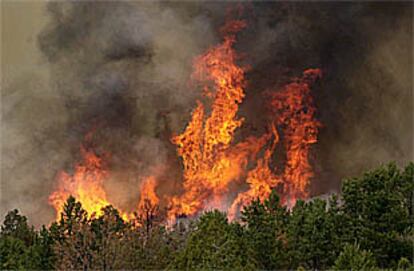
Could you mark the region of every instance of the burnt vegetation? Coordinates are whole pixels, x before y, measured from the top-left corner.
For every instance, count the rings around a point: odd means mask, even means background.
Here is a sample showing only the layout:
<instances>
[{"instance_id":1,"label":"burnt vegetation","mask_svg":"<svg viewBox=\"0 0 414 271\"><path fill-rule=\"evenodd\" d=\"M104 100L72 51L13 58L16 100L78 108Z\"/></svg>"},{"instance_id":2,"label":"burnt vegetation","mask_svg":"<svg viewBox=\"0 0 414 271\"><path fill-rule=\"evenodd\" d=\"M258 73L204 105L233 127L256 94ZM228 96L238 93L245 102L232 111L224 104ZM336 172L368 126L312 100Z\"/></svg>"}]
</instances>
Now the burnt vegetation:
<instances>
[{"instance_id":1,"label":"burnt vegetation","mask_svg":"<svg viewBox=\"0 0 414 271\"><path fill-rule=\"evenodd\" d=\"M41 270L60 269L66 270L159 269L199 270L204 269L260 270L300 269L371 270L387 268L413 270L413 215L414 163L409 163L403 170L394 164L382 166L359 177L343 180L341 193L324 198L315 198L306 202L299 200L290 210L283 206L275 190L265 201L255 200L245 207L239 220L229 222L226 215L216 210L206 212L197 218L179 218L173 226L166 226L162 217L165 213L149 203L142 206L144 216L125 222L116 209L110 206L103 208L101 216L89 216L76 199L72 197L68 198L58 221L38 229L29 225L26 217L13 210L7 214L1 227L0 240L0 269L37 269Z\"/></svg>"}]
</instances>

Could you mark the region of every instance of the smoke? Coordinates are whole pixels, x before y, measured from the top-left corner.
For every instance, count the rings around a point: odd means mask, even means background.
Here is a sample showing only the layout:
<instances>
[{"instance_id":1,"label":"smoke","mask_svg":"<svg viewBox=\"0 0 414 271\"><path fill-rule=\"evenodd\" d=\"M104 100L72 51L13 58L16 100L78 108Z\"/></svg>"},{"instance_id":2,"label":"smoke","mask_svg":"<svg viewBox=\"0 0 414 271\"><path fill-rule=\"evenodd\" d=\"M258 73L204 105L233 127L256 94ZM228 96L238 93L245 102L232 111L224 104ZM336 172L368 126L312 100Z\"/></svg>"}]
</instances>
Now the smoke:
<instances>
[{"instance_id":1,"label":"smoke","mask_svg":"<svg viewBox=\"0 0 414 271\"><path fill-rule=\"evenodd\" d=\"M2 129L2 213L17 207L30 217L35 224L48 223L53 217L53 210L47 204L47 197L54 188L56 173L62 169L70 171L74 162L79 161L79 147L86 133L95 130L90 146L97 152L111 152L111 178L104 183L110 198L122 208L131 210L137 202L139 183L147 175L156 175L160 185L159 192L167 195L179 189L181 167L169 139L172 134L181 132L189 118L200 91L188 85L193 57L219 41L218 29L225 19L227 3L131 2L51 2L47 4L48 23L38 37L38 44L44 58L50 64L50 76L38 79L36 83L18 80L3 92ZM263 91L276 90L306 68L319 67L324 71L324 78L314 90L320 120L323 124L319 141L315 146L313 162L317 175L312 185L313 194L319 194L338 189L341 178L358 174L363 170L391 160L403 163L412 159L412 3L356 3L255 2L245 4L244 16L248 21L248 28L239 35L236 49L244 55L240 62L250 67L247 73L248 85L240 114L246 116L246 122L238 135L260 133L265 126Z\"/></svg>"},{"instance_id":2,"label":"smoke","mask_svg":"<svg viewBox=\"0 0 414 271\"><path fill-rule=\"evenodd\" d=\"M178 133L188 119L195 99L199 94L187 85L193 57L207 48L216 38L204 13L194 13L179 7L172 8L158 3L132 2L51 2L46 6L50 20L38 37L38 43L45 59L50 63L50 83L46 79L40 80L41 86L36 86L38 97L7 97L3 111L2 187L2 214L9 209L17 207L31 218L35 224L48 223L53 217L53 210L47 203L47 197L55 187L55 174L62 169L70 172L79 158L79 148L83 141L85 134L93 130L93 141L87 144L98 153L109 152L111 156L111 179L105 182L106 188L111 190L110 197L122 208L133 208L137 201L140 181L147 175L159 175L161 180L167 164L175 164L171 177L179 168L175 153L169 138L173 132ZM29 83L17 82L26 86L26 93L31 92ZM8 93L20 87L11 85ZM23 140L19 139L24 135L15 135L19 132L26 133Z\"/></svg>"},{"instance_id":3,"label":"smoke","mask_svg":"<svg viewBox=\"0 0 414 271\"><path fill-rule=\"evenodd\" d=\"M321 130L318 143L314 147L313 162L317 177L312 183L312 193L316 195L330 191L337 191L342 178L355 176L366 170L394 160L401 165L413 160L413 91L412 79L413 56L412 47L413 31L412 26L413 14L412 3L394 3L390 4L368 3L265 3L257 4L252 10L250 32L245 32L239 42L241 51L246 53L251 66L247 96L269 89L276 89L306 68L317 67L322 69L324 76L319 85L313 91L319 114L318 117L324 126ZM265 115L258 112L257 108L264 108L263 104L254 100L246 102L248 115L247 120L262 123L257 117Z\"/></svg>"},{"instance_id":4,"label":"smoke","mask_svg":"<svg viewBox=\"0 0 414 271\"><path fill-rule=\"evenodd\" d=\"M135 208L139 183L146 175L154 174L162 176L162 172L150 172L165 170L168 157L175 154L169 139L171 133L179 131L187 119L198 93L188 88L187 84L193 57L201 52L213 39L213 33L205 16L182 11L180 8L174 9L160 3L131 2L113 3L85 2L87 3L51 3L48 7L49 11L55 19L41 35L39 40L42 50L54 67L53 77L59 91L66 102L69 118L69 132L73 133L74 142L68 143L76 148L72 151L75 156L82 137L92 127L96 126L92 144L96 151L109 152L111 156L111 179L105 183L123 210ZM172 171L180 170L177 163Z\"/></svg>"}]
</instances>

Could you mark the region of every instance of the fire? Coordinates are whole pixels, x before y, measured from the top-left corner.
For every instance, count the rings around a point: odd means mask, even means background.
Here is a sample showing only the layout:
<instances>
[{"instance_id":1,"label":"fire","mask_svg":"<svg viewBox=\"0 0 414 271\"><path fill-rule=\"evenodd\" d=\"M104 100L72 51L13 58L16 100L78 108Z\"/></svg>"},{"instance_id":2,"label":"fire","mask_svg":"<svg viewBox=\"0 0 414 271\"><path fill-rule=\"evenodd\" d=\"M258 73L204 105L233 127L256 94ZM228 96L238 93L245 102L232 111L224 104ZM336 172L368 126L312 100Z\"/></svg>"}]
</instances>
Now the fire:
<instances>
[{"instance_id":1,"label":"fire","mask_svg":"<svg viewBox=\"0 0 414 271\"><path fill-rule=\"evenodd\" d=\"M159 203L159 199L155 191L155 189L157 184L156 180L154 176L149 176L141 183L140 190L140 199L137 210L138 210L138 215L143 216L145 211L155 212L155 209L158 207Z\"/></svg>"},{"instance_id":2,"label":"fire","mask_svg":"<svg viewBox=\"0 0 414 271\"><path fill-rule=\"evenodd\" d=\"M103 180L107 177L108 173L104 166L102 158L97 156L92 150L88 150L83 144L80 148L80 152L82 157L82 162L75 165L73 175L63 171L58 175L58 188L50 195L49 200L50 204L57 210L58 218L63 209L64 204L67 198L71 195L81 202L83 207L91 217L92 214L101 215L102 213L101 209L110 204L103 186Z\"/></svg>"},{"instance_id":3,"label":"fire","mask_svg":"<svg viewBox=\"0 0 414 271\"><path fill-rule=\"evenodd\" d=\"M273 137L273 141L271 147L265 150L263 158L258 159L257 165L253 170L249 171L246 182L249 186L249 190L246 191L239 194L238 195L231 206L228 213L229 219L232 220L236 217L237 213L241 208L257 198L262 201L269 196L273 188L281 182L281 178L274 174L270 166L271 157L278 142L279 138L276 128L272 126Z\"/></svg>"},{"instance_id":4,"label":"fire","mask_svg":"<svg viewBox=\"0 0 414 271\"><path fill-rule=\"evenodd\" d=\"M236 41L236 34L247 25L243 20L230 20L221 30L223 41L195 59L192 79L203 91L205 99L197 101L188 124L182 133L172 137L171 142L175 145L183 166L183 180L181 193L168 197L159 198L156 192L158 184L154 176L146 176L140 185L140 199L136 207L138 216L145 216L156 211L162 199L169 205L167 216L170 222L180 215L192 216L208 208L217 208L227 212L230 219L235 218L242 207L257 199L264 201L276 187L282 192L282 202L288 205L293 205L297 198L307 198L309 194L309 183L314 175L309 156L311 146L317 142L318 129L322 125L315 119L316 111L311 93L311 86L321 75L320 69L307 69L301 78L295 78L280 90L267 91L270 117L267 132L260 136L251 136L234 143L236 130L243 125L244 119L237 116L239 108L245 96L245 76L246 68L236 64L238 56L233 47ZM110 204L103 183L108 176L107 155L98 156L92 149L85 147L91 139L90 132L85 138L86 143L81 146L82 161L77 163L72 174L62 171L58 177L58 188L50 196L49 201L59 214L62 212L64 203L69 195L73 195L90 215L95 214L99 216L102 208ZM283 144L285 159L284 167L277 169L273 160L276 147L279 143ZM121 215L126 221L134 218L133 213L121 211ZM233 201L228 195L238 192ZM240 191L241 186L245 187L245 191ZM239 191L235 191L237 183Z\"/></svg>"},{"instance_id":5,"label":"fire","mask_svg":"<svg viewBox=\"0 0 414 271\"><path fill-rule=\"evenodd\" d=\"M85 145L89 145L94 131L90 131L85 137L85 143L80 146L81 161L75 165L73 175L63 171L58 174L58 188L49 196L49 203L54 207L57 212L57 221L62 212L66 201L69 196L73 196L81 203L84 210L87 211L89 217L102 215L102 208L111 205L103 186L105 179L109 176L109 172L107 168L107 159L109 159L109 154L105 153L99 157L91 148L86 148ZM141 181L140 192L140 200L138 204L138 215L140 215L140 211L151 206L158 206L159 200L155 192L156 180L154 176L150 176ZM128 221L136 217L133 212L125 212L120 209L120 214L123 219Z\"/></svg>"},{"instance_id":6,"label":"fire","mask_svg":"<svg viewBox=\"0 0 414 271\"><path fill-rule=\"evenodd\" d=\"M259 151L264 142L261 140L250 138L246 142L231 146L235 130L243 124L243 119L237 117L238 108L244 97L244 69L235 64L237 56L233 48L237 32L246 26L245 21L235 20L229 22L222 30L225 35L222 43L210 49L206 53L195 59L192 79L204 84L203 88L205 96L212 99L210 115L205 119L205 109L202 101L197 101L197 108L193 111L191 121L183 133L172 138L172 142L177 145L178 154L182 159L184 167L184 193L171 199L172 208L169 215L170 219L179 214L193 215L208 205L217 208L221 208L223 197L228 190L229 184L239 179L248 163L248 157L253 155Z\"/></svg>"},{"instance_id":7,"label":"fire","mask_svg":"<svg viewBox=\"0 0 414 271\"><path fill-rule=\"evenodd\" d=\"M306 198L308 195L308 187L310 180L314 175L309 160L309 153L311 145L317 143L318 128L322 125L315 118L316 109L310 91L310 85L322 75L320 69L308 69L303 74L303 78L297 78L291 83L285 86L283 90L272 94L270 105L276 117L276 123L280 126L284 136L284 146L286 150L286 162L283 177L285 184L285 195L287 195L291 205L294 205L297 198Z\"/></svg>"},{"instance_id":8,"label":"fire","mask_svg":"<svg viewBox=\"0 0 414 271\"><path fill-rule=\"evenodd\" d=\"M201 101L197 101L197 106L187 127L181 135L173 137L172 142L177 145L177 153L182 159L184 170L183 195L172 197L169 218L173 221L176 215L193 215L206 208L207 206L227 210L223 203L223 196L228 190L231 183L236 182L245 177L249 161L254 161L263 147L273 138L271 146L264 150L263 158L257 158L256 167L247 172L246 182L250 188L246 191L239 193L228 211L230 220L235 217L240 208L257 198L264 200L278 184L282 184L284 189L283 200L289 204L295 203L297 197L307 198L308 194L308 185L313 174L309 159L310 145L316 143L319 122L315 120L315 109L310 92L310 84L320 76L319 69L311 69L304 72L303 78L296 79L282 90L271 94L270 105L273 121L268 125L271 131L259 138L251 137L242 142L232 146L235 130L243 124L243 118L237 118L238 108L244 97L244 69L235 63L237 56L233 48L236 33L245 26L245 21L229 21L221 31L226 34L222 44L212 48L195 60L193 78L202 83L205 96L212 99L210 115L205 119L205 106ZM272 155L279 140L278 127L282 132L286 153L286 164L283 174L276 174L276 169L271 166Z\"/></svg>"}]
</instances>

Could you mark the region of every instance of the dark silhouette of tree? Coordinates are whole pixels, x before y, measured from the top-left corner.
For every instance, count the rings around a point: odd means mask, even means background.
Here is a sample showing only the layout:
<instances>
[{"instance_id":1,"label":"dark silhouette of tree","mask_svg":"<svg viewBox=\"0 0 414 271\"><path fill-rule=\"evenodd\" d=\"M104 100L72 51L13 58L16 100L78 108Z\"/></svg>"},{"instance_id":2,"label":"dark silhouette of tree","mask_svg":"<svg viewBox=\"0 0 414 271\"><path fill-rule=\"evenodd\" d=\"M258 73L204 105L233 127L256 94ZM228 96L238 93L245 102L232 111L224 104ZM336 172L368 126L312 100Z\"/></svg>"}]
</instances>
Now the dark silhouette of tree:
<instances>
[{"instance_id":1,"label":"dark silhouette of tree","mask_svg":"<svg viewBox=\"0 0 414 271\"><path fill-rule=\"evenodd\" d=\"M23 241L26 246L30 246L34 243L36 235L33 227L29 227L27 220L25 216L20 215L17 209L7 212L5 219L1 228L1 235L6 236L13 237L22 241Z\"/></svg>"}]
</instances>

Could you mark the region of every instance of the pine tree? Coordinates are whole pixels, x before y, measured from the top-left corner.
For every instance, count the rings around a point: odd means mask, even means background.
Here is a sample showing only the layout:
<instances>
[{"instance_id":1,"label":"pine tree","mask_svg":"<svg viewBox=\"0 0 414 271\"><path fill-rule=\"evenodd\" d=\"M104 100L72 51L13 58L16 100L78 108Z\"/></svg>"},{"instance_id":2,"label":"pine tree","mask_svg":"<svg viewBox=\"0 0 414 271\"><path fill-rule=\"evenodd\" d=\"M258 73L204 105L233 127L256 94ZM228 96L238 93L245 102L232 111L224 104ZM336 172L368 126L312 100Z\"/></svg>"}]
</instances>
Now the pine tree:
<instances>
[{"instance_id":1,"label":"pine tree","mask_svg":"<svg viewBox=\"0 0 414 271\"><path fill-rule=\"evenodd\" d=\"M281 269L286 268L287 264L286 245L286 228L288 220L288 214L286 208L281 206L279 198L275 191L273 191L268 199L267 199L262 203L258 200L254 201L242 211L242 222L246 224L246 230L245 234L250 254L251 252L253 258L259 263L260 268L268 270Z\"/></svg>"}]
</instances>

